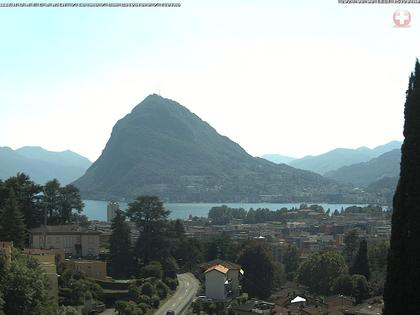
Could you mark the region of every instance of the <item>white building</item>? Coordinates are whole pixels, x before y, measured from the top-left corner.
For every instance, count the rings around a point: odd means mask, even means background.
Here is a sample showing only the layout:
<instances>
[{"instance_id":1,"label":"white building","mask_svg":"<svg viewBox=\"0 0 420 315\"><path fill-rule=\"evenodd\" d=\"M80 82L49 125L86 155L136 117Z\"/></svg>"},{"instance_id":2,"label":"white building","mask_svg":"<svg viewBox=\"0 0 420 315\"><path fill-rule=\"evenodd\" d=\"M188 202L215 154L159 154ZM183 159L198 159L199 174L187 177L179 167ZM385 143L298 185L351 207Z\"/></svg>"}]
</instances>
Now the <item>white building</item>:
<instances>
[{"instance_id":1,"label":"white building","mask_svg":"<svg viewBox=\"0 0 420 315\"><path fill-rule=\"evenodd\" d=\"M232 263L226 262L222 262L218 263L215 261L217 263L211 264L211 263L205 271L205 293L206 297L216 300L225 300L229 298L233 298L239 296L239 278L241 271L240 266Z\"/></svg>"},{"instance_id":2,"label":"white building","mask_svg":"<svg viewBox=\"0 0 420 315\"><path fill-rule=\"evenodd\" d=\"M107 208L107 221L110 222L115 218L116 214L116 213L119 209L119 204L116 202L109 202Z\"/></svg>"}]
</instances>

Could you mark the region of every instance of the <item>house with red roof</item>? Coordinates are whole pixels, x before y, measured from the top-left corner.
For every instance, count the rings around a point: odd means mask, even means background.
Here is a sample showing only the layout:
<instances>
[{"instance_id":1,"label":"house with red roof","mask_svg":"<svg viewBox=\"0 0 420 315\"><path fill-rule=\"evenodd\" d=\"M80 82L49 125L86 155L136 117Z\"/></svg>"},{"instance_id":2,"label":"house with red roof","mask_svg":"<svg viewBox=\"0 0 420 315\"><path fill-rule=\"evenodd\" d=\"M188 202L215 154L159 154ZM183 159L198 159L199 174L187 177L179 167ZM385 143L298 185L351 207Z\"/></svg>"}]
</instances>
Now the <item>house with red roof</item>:
<instances>
[{"instance_id":1,"label":"house with red roof","mask_svg":"<svg viewBox=\"0 0 420 315\"><path fill-rule=\"evenodd\" d=\"M221 301L239 296L240 289L239 286L239 282L240 276L243 271L241 270L241 266L233 263L217 260L206 264L206 268L204 272L205 278L205 293L206 297L215 300L221 300Z\"/></svg>"}]
</instances>

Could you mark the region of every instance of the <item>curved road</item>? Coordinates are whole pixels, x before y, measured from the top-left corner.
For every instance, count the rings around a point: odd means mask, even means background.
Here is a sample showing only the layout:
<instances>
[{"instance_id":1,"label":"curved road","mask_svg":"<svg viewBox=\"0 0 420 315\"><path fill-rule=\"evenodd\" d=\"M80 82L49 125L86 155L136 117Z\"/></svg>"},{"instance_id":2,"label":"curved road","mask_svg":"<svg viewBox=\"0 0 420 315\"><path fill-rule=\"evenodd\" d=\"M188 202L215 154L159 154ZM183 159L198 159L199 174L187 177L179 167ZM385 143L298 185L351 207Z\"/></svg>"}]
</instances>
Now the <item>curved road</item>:
<instances>
[{"instance_id":1,"label":"curved road","mask_svg":"<svg viewBox=\"0 0 420 315\"><path fill-rule=\"evenodd\" d=\"M175 311L175 315L181 315L187 310L193 299L196 295L198 291L200 285L198 280L190 273L186 273L180 274L178 276L179 285L173 296L154 313L156 315L166 315L167 310L171 310Z\"/></svg>"}]
</instances>

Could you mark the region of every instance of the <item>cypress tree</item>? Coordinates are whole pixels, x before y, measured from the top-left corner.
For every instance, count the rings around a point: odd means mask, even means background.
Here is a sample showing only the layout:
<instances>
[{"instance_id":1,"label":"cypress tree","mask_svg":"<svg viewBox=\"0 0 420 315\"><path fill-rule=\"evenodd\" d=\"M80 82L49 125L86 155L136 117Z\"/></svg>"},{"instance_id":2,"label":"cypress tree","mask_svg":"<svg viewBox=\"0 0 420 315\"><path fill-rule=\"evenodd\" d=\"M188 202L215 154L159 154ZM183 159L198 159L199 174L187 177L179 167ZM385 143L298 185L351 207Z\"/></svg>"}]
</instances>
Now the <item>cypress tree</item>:
<instances>
[{"instance_id":1,"label":"cypress tree","mask_svg":"<svg viewBox=\"0 0 420 315\"><path fill-rule=\"evenodd\" d=\"M394 197L393 203L392 230L389 255L388 259L387 276L384 293L384 315L410 315L419 314L420 306L419 294L420 290L420 65L417 59L414 72L410 76L408 89L406 93L404 135L405 139L402 148L400 177Z\"/></svg>"},{"instance_id":2,"label":"cypress tree","mask_svg":"<svg viewBox=\"0 0 420 315\"><path fill-rule=\"evenodd\" d=\"M14 246L22 248L25 244L26 234L24 220L23 216L17 204L14 189L9 189L9 195L5 202L3 211L2 211L0 219L1 228L0 229L0 240L5 241L13 241Z\"/></svg>"},{"instance_id":3,"label":"cypress tree","mask_svg":"<svg viewBox=\"0 0 420 315\"><path fill-rule=\"evenodd\" d=\"M123 212L118 210L115 217L112 221L111 230L112 228L112 234L110 238L110 247L109 268L109 272L112 277L119 278L126 278L130 276L133 270L133 261L131 247L130 229L126 221L126 218Z\"/></svg>"},{"instance_id":4,"label":"cypress tree","mask_svg":"<svg viewBox=\"0 0 420 315\"><path fill-rule=\"evenodd\" d=\"M353 264L350 269L350 273L353 274L357 274L365 276L368 281L370 277L370 273L368 261L367 242L366 240L362 240L360 243L358 252L356 256Z\"/></svg>"}]
</instances>

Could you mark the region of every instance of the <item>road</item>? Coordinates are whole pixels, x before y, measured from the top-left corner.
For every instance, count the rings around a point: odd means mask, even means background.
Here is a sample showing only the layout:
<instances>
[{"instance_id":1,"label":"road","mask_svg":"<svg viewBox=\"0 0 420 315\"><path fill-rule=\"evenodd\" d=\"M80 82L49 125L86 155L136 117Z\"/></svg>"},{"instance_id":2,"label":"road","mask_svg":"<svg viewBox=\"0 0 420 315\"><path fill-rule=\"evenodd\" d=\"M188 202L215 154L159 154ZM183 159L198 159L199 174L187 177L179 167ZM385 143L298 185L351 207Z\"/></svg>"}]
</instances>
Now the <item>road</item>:
<instances>
[{"instance_id":1,"label":"road","mask_svg":"<svg viewBox=\"0 0 420 315\"><path fill-rule=\"evenodd\" d=\"M183 274L179 274L178 277L179 285L173 296L162 305L154 314L157 315L166 315L167 310L171 310L175 311L175 315L179 315L183 314L187 310L193 299L196 295L200 285L198 280L190 273L185 273Z\"/></svg>"}]
</instances>

